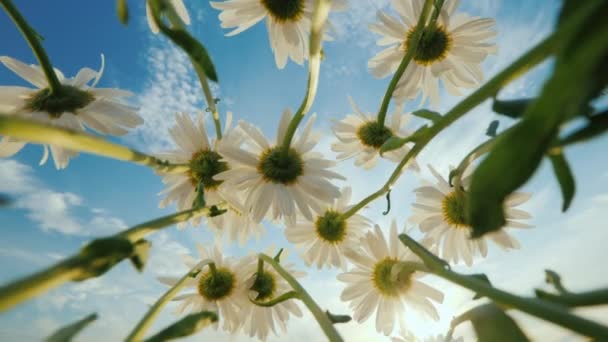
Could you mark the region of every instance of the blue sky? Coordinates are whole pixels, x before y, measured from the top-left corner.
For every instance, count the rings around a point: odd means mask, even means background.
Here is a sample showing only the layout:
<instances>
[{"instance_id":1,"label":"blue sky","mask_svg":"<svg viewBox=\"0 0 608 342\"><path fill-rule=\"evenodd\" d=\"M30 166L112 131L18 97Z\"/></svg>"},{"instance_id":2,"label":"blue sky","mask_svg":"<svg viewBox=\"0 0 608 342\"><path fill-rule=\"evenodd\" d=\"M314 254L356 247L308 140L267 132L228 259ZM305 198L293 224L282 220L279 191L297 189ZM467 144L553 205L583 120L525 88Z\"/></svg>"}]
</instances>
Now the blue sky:
<instances>
[{"instance_id":1,"label":"blue sky","mask_svg":"<svg viewBox=\"0 0 608 342\"><path fill-rule=\"evenodd\" d=\"M42 268L70 254L95 236L104 236L149 219L173 212L175 208L157 209L161 180L145 167L84 154L73 160L65 171L56 171L51 163L38 167L42 148L31 144L12 159L0 160L0 192L10 194L15 200L12 208L1 210L0 279L3 283ZM22 13L45 39L44 45L54 65L70 77L85 66L97 69L103 52L107 65L100 85L131 90L137 95L131 99L147 122L130 135L116 141L150 153L172 146L166 129L172 125L174 111L194 111L206 106L187 59L164 39L151 34L146 24L142 2L131 1L131 22L126 28L116 20L113 1L89 2L66 0L59 2L16 2ZM548 267L559 272L573 291L608 285L608 275L596 267L608 254L602 243L608 239L606 227L608 199L608 156L604 151L608 140L605 136L587 144L570 148L565 152L576 174L578 189L572 208L562 215L559 190L547 162L524 188L535 196L524 208L534 214L533 229L514 232L523 248L508 253L492 248L487 259L478 261L472 269L458 268L467 272L486 272L496 286L529 296L534 287L543 287L543 270ZM60 326L96 311L101 318L82 334L81 340L122 339L165 289L154 276L183 272L180 255L193 251L195 243L212 244L213 236L203 227L179 231L173 227L150 238L154 246L149 264L141 275L124 262L102 278L64 286L0 316L0 340L38 340ZM265 26L259 24L236 37L225 38L214 10L205 1L185 1L194 22L189 28L205 43L214 61L221 83L213 89L220 98L219 111L233 111L237 118L254 122L273 138L280 112L286 107L296 108L301 100L306 82L306 68L289 62L285 70L276 69ZM387 8L388 0L350 0L350 11L331 15L337 41L326 44L318 97L311 111L319 113L316 127L325 134L319 147L330 158L331 122L351 112L347 99L350 94L364 111L376 111L389 79L376 80L367 72L366 63L379 49L366 25L374 21L375 10ZM555 0L532 1L464 0L458 10L497 19L499 54L484 62L484 69L490 77L550 32L561 3ZM499 118L490 111L490 103L484 103L441 135L420 154L420 165L433 164L444 174L484 138L483 133L489 121ZM405 317L412 331L421 336L445 331L452 316L470 306L470 293L435 278L428 281L446 290L446 301L440 310L441 322L429 322L410 312ZM387 218L381 215L386 202L378 200L363 213L387 229L389 220L395 218L401 227L409 215L413 189L430 176L425 169L420 175L405 173L392 192L393 210ZM304 283L321 305L333 312L348 313L348 307L338 299L342 288L335 278L336 272L310 269ZM354 168L349 160L337 166L352 187L355 201L380 187L394 166L385 162L371 172ZM0 30L3 42L0 54L36 63L27 45L4 12L0 14ZM549 61L502 91L500 98L513 98L536 95L551 66ZM227 253L235 255L261 251L272 245L289 249L290 259L305 269L279 228L268 225L269 235L242 248L226 246ZM531 337L547 340L578 340L569 333L520 314L515 316ZM373 320L364 324L349 323L338 328L351 341L382 340L374 331ZM319 340L322 335L309 315L289 324L290 338ZM0 85L26 85L4 66L0 70ZM460 99L446 95L435 109L444 112ZM175 319L169 307L160 317L153 331ZM607 321L606 309L587 309L583 314ZM203 335L229 338L220 333L205 332ZM470 337L466 326L456 333ZM512 121L500 118L502 129ZM239 335L229 340L248 340Z\"/></svg>"}]
</instances>

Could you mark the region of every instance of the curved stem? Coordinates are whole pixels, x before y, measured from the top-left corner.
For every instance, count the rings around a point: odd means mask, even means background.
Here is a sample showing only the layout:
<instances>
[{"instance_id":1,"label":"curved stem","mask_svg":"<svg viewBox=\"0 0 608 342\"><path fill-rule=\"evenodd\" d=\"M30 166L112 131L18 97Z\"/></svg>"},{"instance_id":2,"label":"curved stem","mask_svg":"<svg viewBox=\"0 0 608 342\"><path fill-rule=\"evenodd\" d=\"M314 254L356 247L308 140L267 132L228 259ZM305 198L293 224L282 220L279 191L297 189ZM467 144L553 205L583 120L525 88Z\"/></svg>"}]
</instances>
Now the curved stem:
<instances>
[{"instance_id":1,"label":"curved stem","mask_svg":"<svg viewBox=\"0 0 608 342\"><path fill-rule=\"evenodd\" d=\"M608 304L608 289L600 289L585 292L575 293L569 293L555 294L540 290L535 290L536 295L539 299L552 302L570 307L604 305Z\"/></svg>"},{"instance_id":2,"label":"curved stem","mask_svg":"<svg viewBox=\"0 0 608 342\"><path fill-rule=\"evenodd\" d=\"M217 140L221 140L222 134L221 123L215 100L212 94L209 84L208 80L203 70L196 63L192 62L192 64L196 72L206 100L208 108L212 114Z\"/></svg>"},{"instance_id":3,"label":"curved stem","mask_svg":"<svg viewBox=\"0 0 608 342\"><path fill-rule=\"evenodd\" d=\"M394 91L398 83L410 62L413 58L416 52L424 30L428 17L433 6L433 0L426 0L420 16L412 34L410 44L395 73L393 76L385 93L379 111L377 120L379 125L383 127L390 102Z\"/></svg>"},{"instance_id":4,"label":"curved stem","mask_svg":"<svg viewBox=\"0 0 608 342\"><path fill-rule=\"evenodd\" d=\"M421 259L429 268L432 273L486 297L501 305L519 310L545 320L567 328L583 335L603 340L608 340L608 327L572 314L562 306L539 300L532 298L524 298L495 288L476 278L454 272L440 259L410 237L406 234L400 234L399 238L403 245L407 247Z\"/></svg>"},{"instance_id":5,"label":"curved stem","mask_svg":"<svg viewBox=\"0 0 608 342\"><path fill-rule=\"evenodd\" d=\"M249 298L249 301L254 304L258 306L265 307L271 307L291 299L301 299L299 293L296 291L292 290L272 299L268 301L263 302L253 299Z\"/></svg>"},{"instance_id":6,"label":"curved stem","mask_svg":"<svg viewBox=\"0 0 608 342\"><path fill-rule=\"evenodd\" d=\"M462 177L468 167L471 163L482 155L490 151L494 144L497 138L492 138L482 143L475 148L464 157L461 161L457 168L453 172L454 181L453 186L457 192L461 191L461 187ZM450 184L452 184L451 179L450 180Z\"/></svg>"},{"instance_id":7,"label":"curved stem","mask_svg":"<svg viewBox=\"0 0 608 342\"><path fill-rule=\"evenodd\" d=\"M203 267L212 261L208 259L201 262L194 267L173 285L164 295L159 298L146 314L125 340L131 342L141 341L143 338L146 331L160 312L160 311L186 284L189 279L195 277L201 271Z\"/></svg>"},{"instance_id":8,"label":"curved stem","mask_svg":"<svg viewBox=\"0 0 608 342\"><path fill-rule=\"evenodd\" d=\"M61 285L67 282L82 278L82 276L87 275L86 268L88 260L80 253L76 254L44 270L38 272L34 274L0 287L0 312L7 310L18 304ZM126 239L133 243L137 242L147 235L151 233L185 220L208 213L210 208L199 208L185 211L159 218L133 227L114 236Z\"/></svg>"},{"instance_id":9,"label":"curved stem","mask_svg":"<svg viewBox=\"0 0 608 342\"><path fill-rule=\"evenodd\" d=\"M0 0L0 3L16 25L23 35L38 61L44 73L48 83L49 89L51 93L57 92L60 88L61 84L59 81L48 56L40 43L40 37L29 25L14 5L11 0Z\"/></svg>"},{"instance_id":10,"label":"curved stem","mask_svg":"<svg viewBox=\"0 0 608 342\"><path fill-rule=\"evenodd\" d=\"M43 144L48 144L61 147L72 150L87 152L102 156L125 161L129 161L138 164L151 167L158 171L166 173L181 173L189 170L189 165L185 164L172 164L154 157L118 144L112 143L103 139L81 132L64 128L46 125L30 120L18 118L14 116L10 116L0 115L0 134L31 142Z\"/></svg>"},{"instance_id":11,"label":"curved stem","mask_svg":"<svg viewBox=\"0 0 608 342\"><path fill-rule=\"evenodd\" d=\"M330 342L339 341L344 341L334 327L328 316L316 303L303 287L299 284L295 278L284 269L273 258L263 254L259 254L259 257L272 266L280 276L284 278L297 293L302 301L311 312L319 324L329 340Z\"/></svg>"},{"instance_id":12,"label":"curved stem","mask_svg":"<svg viewBox=\"0 0 608 342\"><path fill-rule=\"evenodd\" d=\"M520 75L524 73L544 60L553 53L559 40L559 32L556 32L538 44L507 67L474 92L460 102L419 136L416 143L397 166L387 181L379 190L363 199L344 214L345 219L352 216L359 210L388 191L392 185L400 176L404 167L437 135L447 127L484 101L493 96L501 89Z\"/></svg>"},{"instance_id":13,"label":"curved stem","mask_svg":"<svg viewBox=\"0 0 608 342\"><path fill-rule=\"evenodd\" d=\"M281 149L283 156L287 156L291 142L298 126L312 105L316 96L318 85L321 59L322 55L321 51L323 34L323 29L331 8L331 0L315 0L315 4L313 12L309 46L309 69L306 94L300 106L289 124L282 142Z\"/></svg>"}]
</instances>

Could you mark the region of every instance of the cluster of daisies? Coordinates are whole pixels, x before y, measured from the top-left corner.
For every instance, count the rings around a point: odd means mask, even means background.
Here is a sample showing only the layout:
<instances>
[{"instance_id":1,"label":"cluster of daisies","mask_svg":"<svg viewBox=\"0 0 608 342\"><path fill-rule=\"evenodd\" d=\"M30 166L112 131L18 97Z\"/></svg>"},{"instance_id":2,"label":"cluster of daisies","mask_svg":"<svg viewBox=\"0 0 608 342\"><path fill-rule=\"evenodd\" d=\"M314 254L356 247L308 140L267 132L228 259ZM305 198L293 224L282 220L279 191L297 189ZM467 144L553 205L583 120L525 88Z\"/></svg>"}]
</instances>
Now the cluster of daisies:
<instances>
[{"instance_id":1,"label":"cluster of daisies","mask_svg":"<svg viewBox=\"0 0 608 342\"><path fill-rule=\"evenodd\" d=\"M156 154L161 159L190 166L184 173L161 173L164 188L160 207L175 204L179 210L189 210L202 190L207 205L225 204L226 212L218 216L192 219L189 223L198 227L203 219L219 238L244 244L249 238L264 235L263 220L284 224L286 238L296 246L307 266L342 269L337 278L346 285L340 299L350 304L354 320L363 322L375 316L377 331L389 336L394 330L407 306L416 309L433 319L439 319L435 304L444 301L442 293L421 280L425 274L409 266L421 260L399 243L397 224L392 221L388 233L352 209L350 187L339 188L332 182L346 179L331 169L337 164L314 149L322 136L313 130L315 114L286 142L294 115L286 109L280 118L275 140L268 139L259 128L245 121L232 125L232 112L225 115L223 136L210 138L203 112L194 117L186 113L178 113L169 132L176 145L175 149ZM438 101L440 81L449 93L459 95L461 89L473 88L483 80L481 62L490 54L496 53L496 46L488 40L495 36L493 20L454 13L459 1L446 0L435 23L425 28L418 46L393 95L398 105L386 121L361 110L351 98L353 113L334 123L333 130L337 139L331 146L339 161L353 158L356 166L371 170L381 157L397 163L410 151L408 145L380 155L380 147L391 137L406 137L412 133L406 128L410 115L402 110L404 100L417 98L420 92L433 103ZM55 70L61 85L60 90L52 93L40 67L23 63L8 57L0 57L0 62L37 88L0 87L0 112L81 131L87 127L102 134L121 135L143 123L136 110L122 100L131 93L118 89L95 88L103 72L103 57L101 70L82 69L72 79ZM220 316L222 328L230 332L242 331L263 340L279 329L284 331L291 315L302 316L301 310L293 300L270 307L256 306L252 301L268 301L290 290L289 286L269 265L263 264L260 270L256 256L249 256L236 260L223 256L217 247L212 250L199 247L200 259L213 261L213 267L206 267L188 283L195 291L175 298L182 301L177 311L217 310ZM476 240L469 239L471 228L466 221L463 193L468 185L468 177L463 178L459 190L453 187L430 166L436 180L417 189L411 222L420 227L425 245L450 262L472 264L476 256L486 256L488 240L505 249L518 248L517 241L503 229ZM308 56L308 39L311 27L312 0L229 0L210 3L218 11L222 27L234 29L227 36L239 34L265 19L277 67L282 69L289 59L302 65ZM393 74L411 46L412 33L423 8L424 0L392 0L397 17L379 10L379 22L369 27L381 36L378 45L388 46L368 62L373 76L384 77ZM517 193L506 201L507 227L525 228L529 214L517 207L529 199L529 195ZM78 152L45 145L41 164L47 160L49 148L57 169L65 168ZM165 0L168 15L189 25L190 18L182 0ZM7 157L16 153L27 143L4 136L0 143L0 156ZM153 32L159 31L148 6L148 21ZM303 276L290 265L283 265L293 276ZM188 256L184 262L192 268L199 262ZM333 1L335 10L344 9L343 2ZM420 168L413 159L408 166L417 172ZM162 282L172 285L177 279L162 278Z\"/></svg>"}]
</instances>

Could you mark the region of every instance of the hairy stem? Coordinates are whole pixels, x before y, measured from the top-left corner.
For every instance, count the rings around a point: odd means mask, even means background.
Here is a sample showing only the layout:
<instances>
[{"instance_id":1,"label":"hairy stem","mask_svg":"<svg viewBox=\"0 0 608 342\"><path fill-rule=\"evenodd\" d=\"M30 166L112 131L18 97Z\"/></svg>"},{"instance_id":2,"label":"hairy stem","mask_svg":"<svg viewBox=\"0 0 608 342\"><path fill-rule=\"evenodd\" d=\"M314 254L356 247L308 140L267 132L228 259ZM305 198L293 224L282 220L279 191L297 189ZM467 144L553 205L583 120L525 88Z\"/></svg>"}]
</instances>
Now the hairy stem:
<instances>
[{"instance_id":1,"label":"hairy stem","mask_svg":"<svg viewBox=\"0 0 608 342\"><path fill-rule=\"evenodd\" d=\"M126 341L131 342L141 341L143 338L145 333L159 313L162 308L186 285L188 280L195 277L201 271L203 267L212 261L208 259L201 262L194 267L173 285L164 295L159 298L146 314L129 335L126 339Z\"/></svg>"},{"instance_id":2,"label":"hairy stem","mask_svg":"<svg viewBox=\"0 0 608 342\"><path fill-rule=\"evenodd\" d=\"M446 263L433 254L406 234L400 234L399 238L403 245L407 247L421 259L428 267L431 273L471 290L492 300L500 305L519 310L569 329L583 335L603 340L608 339L608 328L600 324L572 314L563 306L531 298L525 298L497 289L478 279L473 277L457 273L446 267Z\"/></svg>"},{"instance_id":3,"label":"hairy stem","mask_svg":"<svg viewBox=\"0 0 608 342\"><path fill-rule=\"evenodd\" d=\"M271 257L264 254L259 254L259 257L272 266L280 276L284 278L299 295L299 297L306 306L311 312L319 324L329 340L330 342L339 341L344 341L334 327L328 316L316 303L303 287L299 284L295 278L284 269Z\"/></svg>"},{"instance_id":4,"label":"hairy stem","mask_svg":"<svg viewBox=\"0 0 608 342\"><path fill-rule=\"evenodd\" d=\"M390 102L393 94L398 83L410 62L413 58L416 52L424 30L428 17L433 6L434 0L426 0L420 16L412 34L411 42L393 77L390 82L382 101L377 120L380 126L383 127Z\"/></svg>"},{"instance_id":5,"label":"hairy stem","mask_svg":"<svg viewBox=\"0 0 608 342\"><path fill-rule=\"evenodd\" d=\"M316 96L318 85L321 59L323 55L321 51L324 26L331 8L331 0L315 0L315 4L313 12L309 46L309 69L306 94L300 106L290 122L282 142L282 152L283 156L287 156L291 142L300 123L312 105Z\"/></svg>"},{"instance_id":6,"label":"hairy stem","mask_svg":"<svg viewBox=\"0 0 608 342\"><path fill-rule=\"evenodd\" d=\"M85 259L82 253L78 253L48 268L4 286L0 287L0 312L7 310L18 304L70 281L80 279L87 274L87 270L90 260ZM210 208L201 208L188 210L156 219L133 227L114 236L114 237L127 239L132 243L139 241L148 234L194 217L207 214Z\"/></svg>"},{"instance_id":7,"label":"hairy stem","mask_svg":"<svg viewBox=\"0 0 608 342\"><path fill-rule=\"evenodd\" d=\"M61 85L54 70L49 58L41 44L39 35L36 33L23 17L14 5L11 0L0 0L0 3L23 35L38 61L44 73L48 83L49 89L51 93L57 92Z\"/></svg>"},{"instance_id":8,"label":"hairy stem","mask_svg":"<svg viewBox=\"0 0 608 342\"><path fill-rule=\"evenodd\" d=\"M114 159L133 162L137 164L151 167L158 171L169 173L181 173L189 170L188 164L171 164L154 157L115 143L110 142L100 138L70 129L46 125L30 120L18 118L14 116L10 116L0 115L0 134L35 143L46 144L62 147L67 149L86 152Z\"/></svg>"}]
</instances>

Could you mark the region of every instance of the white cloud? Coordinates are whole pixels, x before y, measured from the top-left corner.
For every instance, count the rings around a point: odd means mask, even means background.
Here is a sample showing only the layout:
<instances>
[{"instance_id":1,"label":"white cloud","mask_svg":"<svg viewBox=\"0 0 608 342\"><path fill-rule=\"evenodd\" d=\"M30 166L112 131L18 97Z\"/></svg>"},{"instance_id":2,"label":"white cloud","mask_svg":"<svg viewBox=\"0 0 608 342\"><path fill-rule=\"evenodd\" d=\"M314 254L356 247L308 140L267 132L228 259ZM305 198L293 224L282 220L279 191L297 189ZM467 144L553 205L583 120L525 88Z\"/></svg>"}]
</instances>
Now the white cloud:
<instances>
[{"instance_id":1,"label":"white cloud","mask_svg":"<svg viewBox=\"0 0 608 342\"><path fill-rule=\"evenodd\" d=\"M96 208L91 210L83 217L79 217L73 212L77 208L84 208L82 198L76 194L69 192L59 192L50 188L35 176L31 167L13 160L0 160L0 179L8 179L12 181L0 183L0 193L5 193L11 197L15 197L13 208L26 210L26 217L37 223L43 231L54 231L69 235L106 235L124 229L127 225L120 219L112 216L103 209Z\"/></svg>"}]
</instances>

